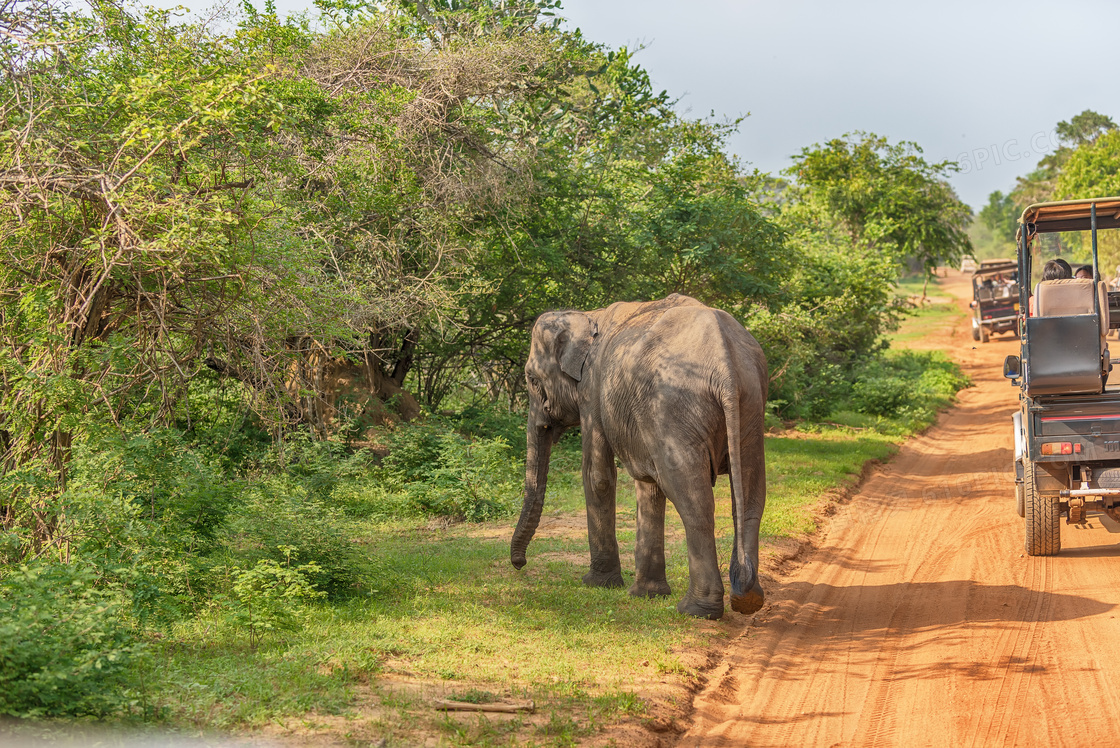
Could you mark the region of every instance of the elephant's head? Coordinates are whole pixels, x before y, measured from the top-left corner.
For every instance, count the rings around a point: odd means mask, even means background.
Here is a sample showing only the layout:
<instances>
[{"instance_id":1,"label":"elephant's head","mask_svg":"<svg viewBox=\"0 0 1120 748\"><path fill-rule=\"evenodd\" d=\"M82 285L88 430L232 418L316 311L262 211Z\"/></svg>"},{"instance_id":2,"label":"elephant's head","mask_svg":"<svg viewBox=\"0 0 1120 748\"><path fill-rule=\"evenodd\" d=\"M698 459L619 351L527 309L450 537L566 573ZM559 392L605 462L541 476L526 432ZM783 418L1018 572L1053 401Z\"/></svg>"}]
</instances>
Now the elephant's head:
<instances>
[{"instance_id":1,"label":"elephant's head","mask_svg":"<svg viewBox=\"0 0 1120 748\"><path fill-rule=\"evenodd\" d=\"M567 428L578 425L580 421L579 384L586 378L588 357L598 329L595 321L588 315L578 311L549 312L539 317L532 331L531 347L525 370L530 398L527 431L526 489L522 511L511 545L511 562L518 569L526 564L525 551L539 523L545 494L551 448Z\"/></svg>"}]
</instances>

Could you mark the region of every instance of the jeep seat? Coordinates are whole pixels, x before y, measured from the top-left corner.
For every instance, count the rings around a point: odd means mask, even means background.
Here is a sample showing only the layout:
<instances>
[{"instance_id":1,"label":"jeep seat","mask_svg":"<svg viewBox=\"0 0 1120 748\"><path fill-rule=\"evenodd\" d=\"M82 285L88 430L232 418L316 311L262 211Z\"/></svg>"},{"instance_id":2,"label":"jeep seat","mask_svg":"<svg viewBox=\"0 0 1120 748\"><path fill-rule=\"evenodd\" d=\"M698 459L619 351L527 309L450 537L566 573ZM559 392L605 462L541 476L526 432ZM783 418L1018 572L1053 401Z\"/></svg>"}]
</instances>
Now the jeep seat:
<instances>
[{"instance_id":1,"label":"jeep seat","mask_svg":"<svg viewBox=\"0 0 1120 748\"><path fill-rule=\"evenodd\" d=\"M1063 279L1043 282L1038 285L1036 304L1037 316L1027 319L1030 352L1027 375L1028 389L1032 395L1049 394L1098 393L1102 391L1110 368L1106 337L1108 330L1107 316L1099 318L1094 307L1094 292L1104 315L1108 315L1107 286L1104 282L1097 284L1090 279Z\"/></svg>"}]
</instances>

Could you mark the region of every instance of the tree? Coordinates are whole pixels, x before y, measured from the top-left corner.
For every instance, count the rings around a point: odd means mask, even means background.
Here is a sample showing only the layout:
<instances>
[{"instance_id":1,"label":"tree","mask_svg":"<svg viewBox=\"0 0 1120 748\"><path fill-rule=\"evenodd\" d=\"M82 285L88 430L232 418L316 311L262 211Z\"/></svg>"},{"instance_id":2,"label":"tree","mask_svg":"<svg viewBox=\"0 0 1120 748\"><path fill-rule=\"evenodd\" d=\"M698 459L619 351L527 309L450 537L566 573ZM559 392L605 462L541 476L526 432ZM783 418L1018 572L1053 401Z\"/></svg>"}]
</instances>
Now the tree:
<instances>
[{"instance_id":1,"label":"tree","mask_svg":"<svg viewBox=\"0 0 1120 748\"><path fill-rule=\"evenodd\" d=\"M760 302L781 292L777 274L782 232L762 215L736 165L724 152L725 138L733 126L685 119L675 114L667 94L653 90L647 73L633 63L628 50L606 51L573 35L565 38L567 54L578 74L505 110L507 121L534 134L535 146L522 162L529 177L523 197L464 225L464 241L473 246L470 276L493 291L468 303L462 324L426 329L418 360L421 392L432 408L463 383L484 394L513 402L523 391L522 373L532 325L538 314L553 308L593 308L628 299L651 299L679 291L733 309L747 299Z\"/></svg>"},{"instance_id":2,"label":"tree","mask_svg":"<svg viewBox=\"0 0 1120 748\"><path fill-rule=\"evenodd\" d=\"M56 529L51 499L63 486L70 445L97 424L128 431L168 422L181 411L192 382L206 369L240 381L258 411L324 426L344 389L364 400L400 396L420 325L430 318L447 318L482 287L461 282L464 249L458 228L470 215L490 210L524 187L514 145L524 132L493 132L489 112L527 95L564 65L549 35L532 31L463 41L434 56L397 13L327 20L324 31L251 10L235 32L222 35L204 25L176 24L170 12L95 2L88 13L72 12L51 0L5 5L0 38L3 85L0 101L0 185L6 197L0 217L0 434L3 488L17 499L4 516L5 526L30 528L35 544L52 540Z\"/></svg>"},{"instance_id":3,"label":"tree","mask_svg":"<svg viewBox=\"0 0 1120 748\"><path fill-rule=\"evenodd\" d=\"M854 244L883 254L901 264L911 260L921 267L928 279L939 265L958 263L972 249L966 230L971 220L971 211L958 197L945 179L957 167L951 162L927 163L918 144L906 142L895 144L880 136L868 133L853 133L824 144L803 148L786 173L794 178L802 200L817 203L840 221Z\"/></svg>"},{"instance_id":4,"label":"tree","mask_svg":"<svg viewBox=\"0 0 1120 748\"><path fill-rule=\"evenodd\" d=\"M998 240L1006 240L1014 236L1018 223L1020 213L1010 193L1006 195L997 190L989 195L988 204L978 213L978 218L986 227L990 229Z\"/></svg>"},{"instance_id":5,"label":"tree","mask_svg":"<svg viewBox=\"0 0 1120 748\"><path fill-rule=\"evenodd\" d=\"M1068 161L1074 152L1083 146L1091 146L1104 134L1115 131L1117 127L1111 118L1090 110L1085 110L1068 121L1060 121L1055 129L1060 144L1053 153L1043 156L1034 171L1017 179L1017 185L1011 196L1020 210L1031 204L1055 199L1057 184Z\"/></svg>"}]
</instances>

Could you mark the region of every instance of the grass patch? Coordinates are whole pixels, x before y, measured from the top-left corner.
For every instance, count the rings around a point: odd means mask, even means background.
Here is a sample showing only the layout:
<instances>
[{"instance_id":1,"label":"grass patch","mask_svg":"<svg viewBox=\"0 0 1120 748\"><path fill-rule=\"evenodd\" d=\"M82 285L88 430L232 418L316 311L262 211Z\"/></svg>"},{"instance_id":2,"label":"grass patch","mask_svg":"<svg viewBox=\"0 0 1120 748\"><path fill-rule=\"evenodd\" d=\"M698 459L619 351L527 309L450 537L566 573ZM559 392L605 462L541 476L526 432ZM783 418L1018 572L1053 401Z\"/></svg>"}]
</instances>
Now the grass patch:
<instances>
[{"instance_id":1,"label":"grass patch","mask_svg":"<svg viewBox=\"0 0 1120 748\"><path fill-rule=\"evenodd\" d=\"M244 730L278 722L292 730L292 720L337 720L358 725L359 738L409 744L428 734L454 745L571 745L622 719L644 715L649 707L635 691L666 678L692 679L700 661L685 654L711 646L723 634L719 626L679 616L674 605L687 586L687 551L681 520L671 508L666 521L667 574L674 596L655 600L630 598L625 591L583 587L580 579L588 565L578 433L571 433L554 448L542 526L529 549L527 566L518 572L509 564L510 519L448 525L423 518L386 520L352 518L347 526L348 542L369 567L379 570L377 586L357 596L316 604L306 614L302 631L275 634L254 650L216 614L181 625L155 647L147 680L153 712L175 728ZM966 381L942 353L927 351L893 351L863 374L875 387L853 393L852 409L836 411L825 423L805 424L766 438L768 496L761 531L764 540L797 537L817 530L815 509L823 494L855 483L868 460L886 460L909 434L928 425ZM429 705L437 698L478 702L533 698L539 712L498 722L473 715L435 713ZM618 533L624 577L632 581L636 507L633 481L621 470L618 485ZM717 546L725 577L733 539L729 483L723 476L717 483ZM886 413L891 387L907 393L903 411Z\"/></svg>"},{"instance_id":2,"label":"grass patch","mask_svg":"<svg viewBox=\"0 0 1120 748\"><path fill-rule=\"evenodd\" d=\"M893 345L909 345L941 332L953 330L965 315L954 303L934 303L915 308L901 321L899 329L887 337Z\"/></svg>"},{"instance_id":3,"label":"grass patch","mask_svg":"<svg viewBox=\"0 0 1120 748\"><path fill-rule=\"evenodd\" d=\"M832 428L799 438L773 437L766 439L768 481L767 504L761 531L764 538L795 537L817 530L812 509L823 494L852 484L858 479L867 461L886 459L897 451L899 438L873 432L867 435L857 435L846 429ZM725 532L731 532L729 507L726 513L727 525ZM723 493L730 499L726 488Z\"/></svg>"},{"instance_id":4,"label":"grass patch","mask_svg":"<svg viewBox=\"0 0 1120 748\"><path fill-rule=\"evenodd\" d=\"M693 678L696 667L680 656L686 649L707 647L723 635L718 627L678 615L674 605L687 586L687 553L681 521L671 508L667 520L668 577L675 595L657 600L630 598L625 591L587 588L579 581L588 564L585 530L570 519L574 508L582 508L582 489L570 463L578 458L578 438L558 444L541 532L529 548L529 565L519 573L508 563L509 522L462 524L436 529L418 525L354 523L352 540L372 565L393 570L392 583L370 594L312 608L303 630L252 649L216 621L203 617L158 643L146 680L164 724L193 729L243 729L331 715L343 720L365 720L353 708L359 694L371 695L380 716L364 728L408 743L408 735L437 733L455 745L569 745L620 719L644 714L648 706L634 692L636 679L656 683L667 676ZM763 538L794 537L816 529L812 510L822 493L855 482L866 460L885 458L895 451L899 437L829 427L766 439L769 482L768 504L762 527ZM508 698L536 700L540 713L498 725L470 715L442 715L429 709L434 697L483 703ZM624 574L632 580L635 507L633 480L619 474L619 534ZM725 573L733 539L728 481L723 476L717 484L717 535ZM568 520L564 532L548 532L549 520ZM425 684L418 690L398 689L400 682Z\"/></svg>"}]
</instances>

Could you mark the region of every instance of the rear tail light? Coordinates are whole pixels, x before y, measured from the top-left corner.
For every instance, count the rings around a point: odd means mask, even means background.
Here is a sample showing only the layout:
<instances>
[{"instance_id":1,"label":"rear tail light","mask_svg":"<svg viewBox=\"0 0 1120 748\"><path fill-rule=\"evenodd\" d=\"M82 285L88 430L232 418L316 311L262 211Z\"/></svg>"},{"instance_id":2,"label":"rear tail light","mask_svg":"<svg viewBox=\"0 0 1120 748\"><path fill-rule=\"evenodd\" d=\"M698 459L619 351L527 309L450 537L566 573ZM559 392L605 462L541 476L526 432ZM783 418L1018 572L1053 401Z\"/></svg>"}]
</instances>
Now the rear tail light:
<instances>
[{"instance_id":1,"label":"rear tail light","mask_svg":"<svg viewBox=\"0 0 1120 748\"><path fill-rule=\"evenodd\" d=\"M1059 454L1064 455L1081 452L1081 445L1068 442L1050 442L1041 444L1041 455L1055 455Z\"/></svg>"}]
</instances>

